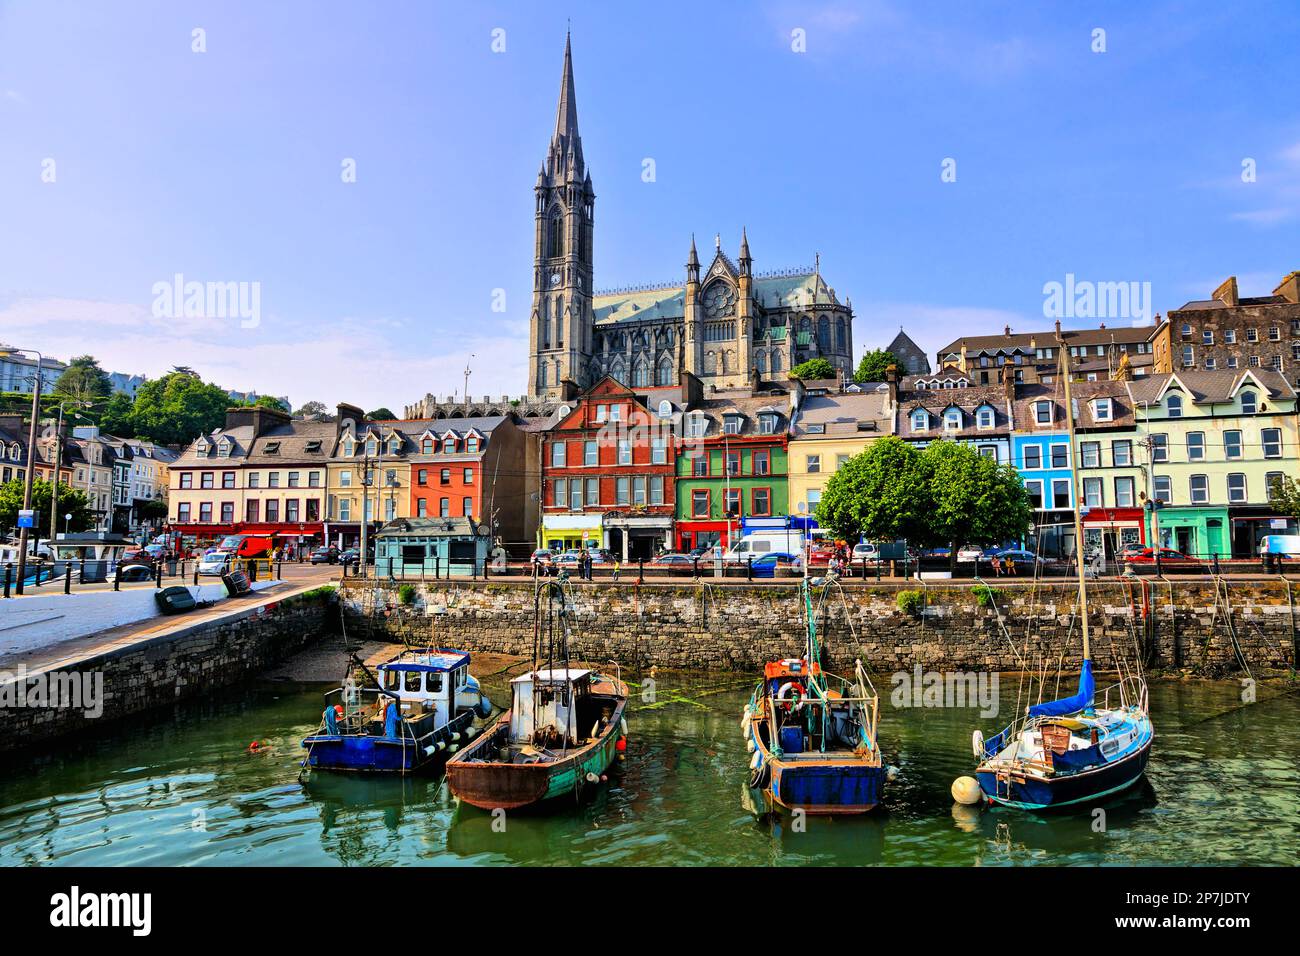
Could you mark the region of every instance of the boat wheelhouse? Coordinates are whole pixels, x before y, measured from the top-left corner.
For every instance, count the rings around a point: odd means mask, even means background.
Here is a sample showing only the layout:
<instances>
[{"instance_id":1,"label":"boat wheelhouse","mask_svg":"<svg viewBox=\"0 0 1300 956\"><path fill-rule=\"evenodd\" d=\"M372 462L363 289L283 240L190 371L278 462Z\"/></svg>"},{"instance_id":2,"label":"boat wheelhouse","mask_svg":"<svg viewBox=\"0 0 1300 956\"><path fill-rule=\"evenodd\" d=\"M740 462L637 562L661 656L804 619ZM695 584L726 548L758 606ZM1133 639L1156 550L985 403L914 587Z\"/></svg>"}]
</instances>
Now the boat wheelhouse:
<instances>
[{"instance_id":1,"label":"boat wheelhouse","mask_svg":"<svg viewBox=\"0 0 1300 956\"><path fill-rule=\"evenodd\" d=\"M320 729L303 740L308 767L340 770L409 773L444 760L473 738L475 717L488 717L492 706L469 671L470 655L461 651L440 649L407 650L377 667L378 688L358 688L350 683L326 696L338 694L341 700L326 707ZM376 696L372 702L363 701L364 693Z\"/></svg>"}]
</instances>

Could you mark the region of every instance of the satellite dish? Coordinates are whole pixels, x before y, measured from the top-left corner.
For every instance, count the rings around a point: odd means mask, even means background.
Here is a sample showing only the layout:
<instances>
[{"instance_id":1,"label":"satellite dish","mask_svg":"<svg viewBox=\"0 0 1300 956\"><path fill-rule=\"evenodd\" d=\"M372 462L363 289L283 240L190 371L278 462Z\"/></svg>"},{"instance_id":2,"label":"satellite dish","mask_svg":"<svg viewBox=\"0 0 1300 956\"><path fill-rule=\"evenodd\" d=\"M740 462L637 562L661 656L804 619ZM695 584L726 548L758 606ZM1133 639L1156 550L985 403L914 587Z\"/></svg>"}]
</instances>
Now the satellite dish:
<instances>
[{"instance_id":1,"label":"satellite dish","mask_svg":"<svg viewBox=\"0 0 1300 956\"><path fill-rule=\"evenodd\" d=\"M568 404L562 404L559 408L558 413L560 417L565 417L569 415L572 410Z\"/></svg>"},{"instance_id":2,"label":"satellite dish","mask_svg":"<svg viewBox=\"0 0 1300 956\"><path fill-rule=\"evenodd\" d=\"M805 502L801 501L797 503L796 508L799 513L802 514L806 511L807 507Z\"/></svg>"}]
</instances>

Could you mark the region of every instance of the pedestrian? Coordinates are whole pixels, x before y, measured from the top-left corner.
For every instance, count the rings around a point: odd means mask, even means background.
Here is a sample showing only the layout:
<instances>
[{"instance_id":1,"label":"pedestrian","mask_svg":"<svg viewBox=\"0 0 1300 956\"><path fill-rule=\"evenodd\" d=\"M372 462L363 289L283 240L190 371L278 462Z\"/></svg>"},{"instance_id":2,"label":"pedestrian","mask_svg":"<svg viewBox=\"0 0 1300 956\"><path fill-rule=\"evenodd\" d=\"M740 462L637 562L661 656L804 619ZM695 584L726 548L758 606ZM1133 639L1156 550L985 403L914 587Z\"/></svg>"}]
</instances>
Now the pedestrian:
<instances>
[{"instance_id":1,"label":"pedestrian","mask_svg":"<svg viewBox=\"0 0 1300 956\"><path fill-rule=\"evenodd\" d=\"M612 577L614 582L619 581L619 574L621 565L619 559L616 557L614 561L612 572Z\"/></svg>"}]
</instances>

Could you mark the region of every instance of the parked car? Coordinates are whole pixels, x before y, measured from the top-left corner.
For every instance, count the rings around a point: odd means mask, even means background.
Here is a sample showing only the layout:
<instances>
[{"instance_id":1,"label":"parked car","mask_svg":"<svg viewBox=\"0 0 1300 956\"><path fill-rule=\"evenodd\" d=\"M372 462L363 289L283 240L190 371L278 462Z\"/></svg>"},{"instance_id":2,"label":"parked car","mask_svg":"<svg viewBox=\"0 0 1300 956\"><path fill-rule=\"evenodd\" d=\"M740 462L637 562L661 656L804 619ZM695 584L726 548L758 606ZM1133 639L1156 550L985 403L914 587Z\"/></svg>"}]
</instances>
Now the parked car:
<instances>
[{"instance_id":1,"label":"parked car","mask_svg":"<svg viewBox=\"0 0 1300 956\"><path fill-rule=\"evenodd\" d=\"M871 563L877 563L880 559L880 555L879 548L874 544L870 542L860 542L854 546L852 552L852 562L856 564L860 564L864 561Z\"/></svg>"},{"instance_id":2,"label":"parked car","mask_svg":"<svg viewBox=\"0 0 1300 956\"><path fill-rule=\"evenodd\" d=\"M958 563L972 563L984 560L990 557L994 553L980 547L972 545L966 545L958 549L957 558Z\"/></svg>"},{"instance_id":3,"label":"parked car","mask_svg":"<svg viewBox=\"0 0 1300 956\"><path fill-rule=\"evenodd\" d=\"M338 553L337 561L341 566L348 567L359 563L360 553L359 549L346 549Z\"/></svg>"},{"instance_id":4,"label":"parked car","mask_svg":"<svg viewBox=\"0 0 1300 956\"><path fill-rule=\"evenodd\" d=\"M311 565L324 564L333 564L337 562L338 558L338 551L336 547L332 546L316 548L312 553L310 559Z\"/></svg>"},{"instance_id":5,"label":"parked car","mask_svg":"<svg viewBox=\"0 0 1300 956\"><path fill-rule=\"evenodd\" d=\"M550 549L538 549L533 551L530 560L533 563L541 565L549 565L554 561L555 555Z\"/></svg>"},{"instance_id":6,"label":"parked car","mask_svg":"<svg viewBox=\"0 0 1300 956\"><path fill-rule=\"evenodd\" d=\"M614 557L606 550L599 548L589 548L588 553L591 558L593 565L612 565L614 562Z\"/></svg>"},{"instance_id":7,"label":"parked car","mask_svg":"<svg viewBox=\"0 0 1300 956\"><path fill-rule=\"evenodd\" d=\"M760 556L755 556L751 566L756 569L763 569L781 567L802 568L802 559L800 555L784 552L769 552Z\"/></svg>"},{"instance_id":8,"label":"parked car","mask_svg":"<svg viewBox=\"0 0 1300 956\"><path fill-rule=\"evenodd\" d=\"M153 572L150 566L142 564L134 564L130 565L123 565L120 569L120 581L123 583L138 583L153 580Z\"/></svg>"},{"instance_id":9,"label":"parked car","mask_svg":"<svg viewBox=\"0 0 1300 956\"><path fill-rule=\"evenodd\" d=\"M200 561L197 573L201 575L221 575L228 570L235 556L232 552L215 551L205 555Z\"/></svg>"},{"instance_id":10,"label":"parked car","mask_svg":"<svg viewBox=\"0 0 1300 956\"><path fill-rule=\"evenodd\" d=\"M1157 548L1146 547L1124 559L1129 563L1141 565L1154 565L1158 549L1160 564L1184 565L1197 564L1201 563L1197 559L1170 548Z\"/></svg>"},{"instance_id":11,"label":"parked car","mask_svg":"<svg viewBox=\"0 0 1300 956\"><path fill-rule=\"evenodd\" d=\"M1023 549L1005 549L994 553L992 557L1004 562L1008 557L1016 568L1030 568L1041 567L1047 563L1045 559L1030 551Z\"/></svg>"},{"instance_id":12,"label":"parked car","mask_svg":"<svg viewBox=\"0 0 1300 956\"><path fill-rule=\"evenodd\" d=\"M653 564L659 566L682 567L693 568L695 564L695 559L689 555L678 553L668 553L660 555L654 559Z\"/></svg>"}]
</instances>

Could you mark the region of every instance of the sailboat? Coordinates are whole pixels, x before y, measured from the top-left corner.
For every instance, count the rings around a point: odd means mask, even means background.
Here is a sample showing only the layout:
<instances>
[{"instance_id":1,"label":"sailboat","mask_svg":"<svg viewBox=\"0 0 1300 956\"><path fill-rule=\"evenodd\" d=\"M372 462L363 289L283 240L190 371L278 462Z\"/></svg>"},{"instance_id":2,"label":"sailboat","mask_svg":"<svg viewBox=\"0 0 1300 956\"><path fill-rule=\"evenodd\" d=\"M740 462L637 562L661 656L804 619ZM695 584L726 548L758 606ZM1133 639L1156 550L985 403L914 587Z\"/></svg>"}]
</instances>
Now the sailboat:
<instances>
[{"instance_id":1,"label":"sailboat","mask_svg":"<svg viewBox=\"0 0 1300 956\"><path fill-rule=\"evenodd\" d=\"M805 575L800 585L807 623L804 656L768 662L742 715L741 728L751 755L750 789L761 791L768 810L775 806L812 814L847 814L868 812L879 804L886 776L876 736L879 707L878 696L859 660L852 680L825 673L821 665L821 645L817 635L809 582Z\"/></svg>"},{"instance_id":2,"label":"sailboat","mask_svg":"<svg viewBox=\"0 0 1300 956\"><path fill-rule=\"evenodd\" d=\"M580 797L585 789L602 782L610 765L625 751L627 728L625 714L629 690L619 675L571 665L567 640L572 611L560 582L542 582L535 593L535 617L532 670L511 680L511 707L469 747L459 752L447 763L447 779L453 794L463 802L488 810L508 810L542 804L563 796ZM540 603L543 592L548 599L544 634Z\"/></svg>"},{"instance_id":3,"label":"sailboat","mask_svg":"<svg viewBox=\"0 0 1300 956\"><path fill-rule=\"evenodd\" d=\"M1123 676L1118 682L1099 691L1096 686L1091 652L1080 496L1076 478L1074 509L1075 550L1083 654L1075 695L1030 706L1025 713L987 741L977 729L972 740L979 791L987 802L1027 810L1043 810L1090 802L1121 792L1141 779L1149 759L1154 733L1149 711L1148 688L1141 674ZM1062 345L1061 352L1070 455L1074 461L1076 429L1070 381L1069 349ZM954 786L954 794L959 794L961 779ZM979 800L976 793L968 803Z\"/></svg>"}]
</instances>

